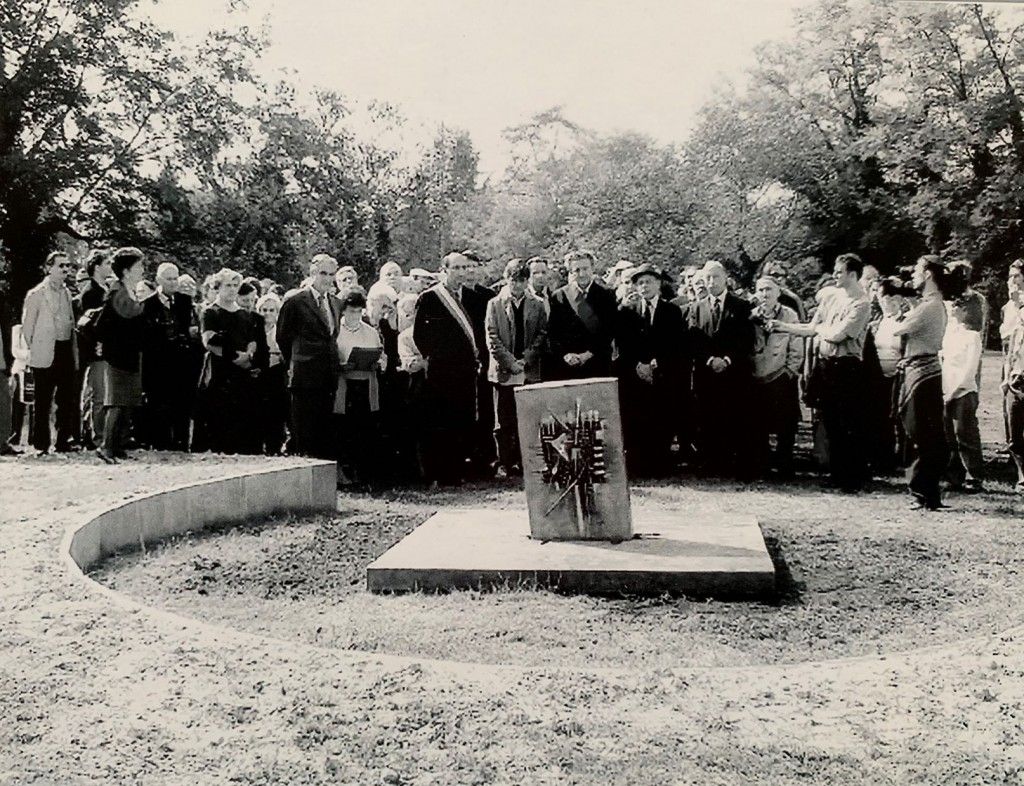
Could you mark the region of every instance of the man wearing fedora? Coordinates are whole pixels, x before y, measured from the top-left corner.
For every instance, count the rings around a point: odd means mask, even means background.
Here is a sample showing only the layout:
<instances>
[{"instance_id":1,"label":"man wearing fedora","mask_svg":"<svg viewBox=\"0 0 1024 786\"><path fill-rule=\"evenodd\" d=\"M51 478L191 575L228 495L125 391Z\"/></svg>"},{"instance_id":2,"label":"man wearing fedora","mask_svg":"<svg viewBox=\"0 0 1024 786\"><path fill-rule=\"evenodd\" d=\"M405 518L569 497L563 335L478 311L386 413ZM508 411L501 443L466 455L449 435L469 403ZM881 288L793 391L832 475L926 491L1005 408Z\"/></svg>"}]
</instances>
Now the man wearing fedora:
<instances>
[{"instance_id":1,"label":"man wearing fedora","mask_svg":"<svg viewBox=\"0 0 1024 786\"><path fill-rule=\"evenodd\" d=\"M651 264L642 264L632 269L627 275L636 292L630 304L623 303L619 308L617 342L618 351L617 364L623 403L623 416L627 465L632 476L659 477L669 473L672 467L670 447L677 423L686 413L689 388L689 366L694 341L679 307L661 295L662 284L667 280L661 270Z\"/></svg>"}]
</instances>

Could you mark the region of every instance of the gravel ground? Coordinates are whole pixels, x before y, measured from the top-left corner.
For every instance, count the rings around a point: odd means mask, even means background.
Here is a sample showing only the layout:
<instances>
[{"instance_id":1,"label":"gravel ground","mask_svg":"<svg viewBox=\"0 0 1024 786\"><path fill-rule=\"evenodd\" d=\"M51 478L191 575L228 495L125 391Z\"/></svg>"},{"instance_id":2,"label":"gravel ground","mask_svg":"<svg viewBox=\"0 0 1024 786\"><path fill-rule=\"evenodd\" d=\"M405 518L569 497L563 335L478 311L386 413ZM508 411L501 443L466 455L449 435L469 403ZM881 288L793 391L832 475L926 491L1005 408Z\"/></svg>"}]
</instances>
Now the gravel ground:
<instances>
[{"instance_id":1,"label":"gravel ground","mask_svg":"<svg viewBox=\"0 0 1024 786\"><path fill-rule=\"evenodd\" d=\"M907 513L905 492L893 483L878 483L875 492L855 498L818 490L816 483L749 487L687 479L682 484L637 488L632 495L649 506L691 511L720 508L757 515L783 572L780 596L770 603L691 602L685 599L602 599L526 590L378 596L365 590L365 566L441 506L474 502L496 507L524 505L521 493L497 487L476 487L442 501L424 492L382 498L342 496L338 515L250 524L212 535L180 539L142 555L131 553L107 562L93 578L152 605L265 635L323 646L423 657L525 665L668 668L794 662L889 652L953 641L982 632L996 632L1024 622L1024 531L1008 484L993 484L985 495L949 497L954 509L941 514Z\"/></svg>"},{"instance_id":2,"label":"gravel ground","mask_svg":"<svg viewBox=\"0 0 1024 786\"><path fill-rule=\"evenodd\" d=\"M460 663L309 646L299 636L285 641L124 603L66 571L58 553L65 527L135 494L227 474L269 462L178 456L144 456L113 469L86 457L0 460L0 784L389 784L533 783L714 784L1024 784L1024 626L991 634L980 624L970 637L931 647L839 660L700 668L682 665L670 668L631 663L612 669L510 664L507 654L493 662ZM1001 543L1019 509L1005 496L995 516L934 518L935 529L962 527L962 541ZM998 576L1014 553L976 552L989 574L967 573L948 583L956 598L985 595L1009 582ZM822 519L836 531L865 527L852 518L842 527L841 498L830 498ZM787 521L786 490L755 492L779 511L771 517ZM841 565L860 560L856 538L835 552ZM953 548L914 535L937 560ZM893 541L914 521L902 515L889 523ZM734 504L713 487L701 491L709 503ZM1006 625L1013 625L1020 607L1007 594ZM290 589L275 596L293 603L312 596ZM893 593L912 586L894 573ZM816 572L793 561L795 576ZM351 590L336 597L347 605L356 594ZM954 636L947 607L945 636ZM799 613L781 605L774 614ZM486 503L502 504L497 492ZM781 553L792 548L780 538Z\"/></svg>"}]
</instances>

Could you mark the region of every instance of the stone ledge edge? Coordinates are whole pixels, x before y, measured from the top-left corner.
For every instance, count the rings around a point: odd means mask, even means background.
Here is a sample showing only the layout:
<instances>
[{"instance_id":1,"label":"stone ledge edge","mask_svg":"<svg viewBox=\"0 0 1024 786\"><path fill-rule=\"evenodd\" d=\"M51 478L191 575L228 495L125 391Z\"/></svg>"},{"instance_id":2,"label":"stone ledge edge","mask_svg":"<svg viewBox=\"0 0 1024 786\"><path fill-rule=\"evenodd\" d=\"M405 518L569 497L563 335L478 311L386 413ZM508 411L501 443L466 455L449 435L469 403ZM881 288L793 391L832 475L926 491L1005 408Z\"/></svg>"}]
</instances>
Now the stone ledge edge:
<instances>
[{"instance_id":1,"label":"stone ledge edge","mask_svg":"<svg viewBox=\"0 0 1024 786\"><path fill-rule=\"evenodd\" d=\"M61 546L61 557L84 577L87 570L112 553L131 546L146 547L167 538L212 527L280 513L306 513L336 510L336 471L334 462L310 461L296 466L274 467L256 470L248 469L210 480L184 483L93 510L66 529Z\"/></svg>"}]
</instances>

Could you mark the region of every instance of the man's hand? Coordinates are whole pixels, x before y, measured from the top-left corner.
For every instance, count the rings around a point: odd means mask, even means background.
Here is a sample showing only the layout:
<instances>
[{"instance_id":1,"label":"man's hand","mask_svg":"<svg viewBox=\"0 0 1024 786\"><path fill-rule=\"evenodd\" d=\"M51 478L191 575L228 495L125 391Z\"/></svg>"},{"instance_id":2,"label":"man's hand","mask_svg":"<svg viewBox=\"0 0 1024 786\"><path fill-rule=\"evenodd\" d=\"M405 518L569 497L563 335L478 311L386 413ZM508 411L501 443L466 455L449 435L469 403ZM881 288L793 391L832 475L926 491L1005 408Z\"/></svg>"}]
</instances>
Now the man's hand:
<instances>
[{"instance_id":1,"label":"man's hand","mask_svg":"<svg viewBox=\"0 0 1024 786\"><path fill-rule=\"evenodd\" d=\"M236 365L243 369L249 369L251 366L251 356L247 353L243 353L236 356L232 362Z\"/></svg>"},{"instance_id":2,"label":"man's hand","mask_svg":"<svg viewBox=\"0 0 1024 786\"><path fill-rule=\"evenodd\" d=\"M563 358L565 363L570 366L576 366L580 365L580 356L575 353L566 353Z\"/></svg>"},{"instance_id":3,"label":"man's hand","mask_svg":"<svg viewBox=\"0 0 1024 786\"><path fill-rule=\"evenodd\" d=\"M724 359L716 357L710 359L708 365L714 373L721 373L727 369L728 365Z\"/></svg>"},{"instance_id":4,"label":"man's hand","mask_svg":"<svg viewBox=\"0 0 1024 786\"><path fill-rule=\"evenodd\" d=\"M636 371L638 378L649 384L653 383L653 369L651 364L638 363L636 366Z\"/></svg>"},{"instance_id":5,"label":"man's hand","mask_svg":"<svg viewBox=\"0 0 1024 786\"><path fill-rule=\"evenodd\" d=\"M525 360L515 360L512 365L512 374L519 374L525 371Z\"/></svg>"}]
</instances>

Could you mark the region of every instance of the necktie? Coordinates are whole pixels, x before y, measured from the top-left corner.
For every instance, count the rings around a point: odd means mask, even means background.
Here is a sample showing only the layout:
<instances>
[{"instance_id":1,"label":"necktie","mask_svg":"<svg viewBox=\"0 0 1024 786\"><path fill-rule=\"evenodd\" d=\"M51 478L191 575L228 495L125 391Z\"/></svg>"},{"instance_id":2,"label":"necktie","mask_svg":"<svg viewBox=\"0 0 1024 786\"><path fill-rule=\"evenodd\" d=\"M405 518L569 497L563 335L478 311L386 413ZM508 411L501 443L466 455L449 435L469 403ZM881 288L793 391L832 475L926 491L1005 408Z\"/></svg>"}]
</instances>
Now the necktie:
<instances>
[{"instance_id":1,"label":"necktie","mask_svg":"<svg viewBox=\"0 0 1024 786\"><path fill-rule=\"evenodd\" d=\"M712 330L717 330L720 316L720 302L718 298L714 298L712 301Z\"/></svg>"},{"instance_id":2,"label":"necktie","mask_svg":"<svg viewBox=\"0 0 1024 786\"><path fill-rule=\"evenodd\" d=\"M654 315L655 307L653 301L646 301L645 309L648 322L653 326L654 322Z\"/></svg>"},{"instance_id":3,"label":"necktie","mask_svg":"<svg viewBox=\"0 0 1024 786\"><path fill-rule=\"evenodd\" d=\"M320 306L326 318L329 329L333 332L333 319L327 293L322 293L320 296Z\"/></svg>"}]
</instances>

